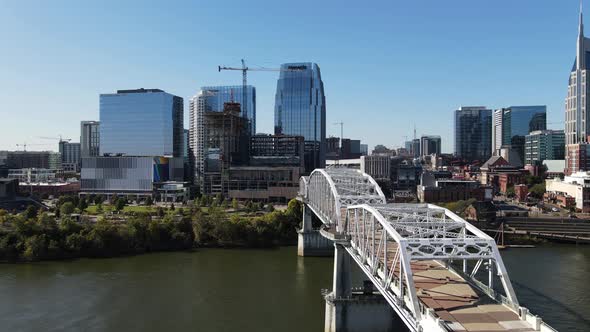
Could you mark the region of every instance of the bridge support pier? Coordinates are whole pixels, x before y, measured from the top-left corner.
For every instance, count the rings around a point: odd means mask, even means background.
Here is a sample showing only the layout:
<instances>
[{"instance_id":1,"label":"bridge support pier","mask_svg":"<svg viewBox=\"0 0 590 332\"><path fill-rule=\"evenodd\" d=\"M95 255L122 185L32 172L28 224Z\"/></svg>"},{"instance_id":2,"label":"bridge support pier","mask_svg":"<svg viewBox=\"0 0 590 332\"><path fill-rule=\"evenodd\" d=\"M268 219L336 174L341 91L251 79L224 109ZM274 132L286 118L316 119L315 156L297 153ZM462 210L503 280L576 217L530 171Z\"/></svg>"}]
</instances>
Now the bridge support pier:
<instances>
[{"instance_id":1,"label":"bridge support pier","mask_svg":"<svg viewBox=\"0 0 590 332\"><path fill-rule=\"evenodd\" d=\"M332 241L322 236L319 230L312 229L312 210L304 203L303 210L302 228L298 232L298 256L309 256L328 257L333 255L334 250Z\"/></svg>"},{"instance_id":2,"label":"bridge support pier","mask_svg":"<svg viewBox=\"0 0 590 332\"><path fill-rule=\"evenodd\" d=\"M396 314L387 301L379 293L374 291L372 283L366 282L362 290L353 290L351 286L351 258L342 245L335 244L334 259L333 291L324 296L326 302L325 311L325 332L344 332L401 331L405 331L404 324L398 319Z\"/></svg>"}]
</instances>

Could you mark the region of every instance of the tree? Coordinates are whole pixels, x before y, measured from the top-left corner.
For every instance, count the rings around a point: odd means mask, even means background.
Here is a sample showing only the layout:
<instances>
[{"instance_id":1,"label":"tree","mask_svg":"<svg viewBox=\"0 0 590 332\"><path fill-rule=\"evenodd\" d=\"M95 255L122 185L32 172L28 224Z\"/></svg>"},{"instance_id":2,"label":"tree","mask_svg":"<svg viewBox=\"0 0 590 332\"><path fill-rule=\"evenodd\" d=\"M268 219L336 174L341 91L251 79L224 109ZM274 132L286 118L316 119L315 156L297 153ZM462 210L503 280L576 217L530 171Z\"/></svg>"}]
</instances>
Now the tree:
<instances>
[{"instance_id":1,"label":"tree","mask_svg":"<svg viewBox=\"0 0 590 332\"><path fill-rule=\"evenodd\" d=\"M506 196L510 198L514 197L515 195L515 191L513 186L510 186L512 187L507 188L506 192Z\"/></svg>"},{"instance_id":2,"label":"tree","mask_svg":"<svg viewBox=\"0 0 590 332\"><path fill-rule=\"evenodd\" d=\"M118 196L115 194L111 196L110 201L109 201L111 205L115 205L118 200Z\"/></svg>"},{"instance_id":3,"label":"tree","mask_svg":"<svg viewBox=\"0 0 590 332\"><path fill-rule=\"evenodd\" d=\"M266 207L266 211L268 212L272 212L276 210L275 209L272 203L269 203Z\"/></svg>"},{"instance_id":4,"label":"tree","mask_svg":"<svg viewBox=\"0 0 590 332\"><path fill-rule=\"evenodd\" d=\"M104 201L104 196L102 195L96 195L94 199L94 203L98 205L98 204L102 204Z\"/></svg>"},{"instance_id":5,"label":"tree","mask_svg":"<svg viewBox=\"0 0 590 332\"><path fill-rule=\"evenodd\" d=\"M150 206L153 205L153 199L150 197L149 196L146 200L145 204L146 206Z\"/></svg>"},{"instance_id":6,"label":"tree","mask_svg":"<svg viewBox=\"0 0 590 332\"><path fill-rule=\"evenodd\" d=\"M231 204L233 209L236 210L239 208L239 204L237 200L238 199L233 198L235 199L233 199Z\"/></svg>"},{"instance_id":7,"label":"tree","mask_svg":"<svg viewBox=\"0 0 590 332\"><path fill-rule=\"evenodd\" d=\"M83 196L79 201L78 206L77 206L80 211L81 212L82 212L88 207L88 203L87 203L85 198Z\"/></svg>"},{"instance_id":8,"label":"tree","mask_svg":"<svg viewBox=\"0 0 590 332\"><path fill-rule=\"evenodd\" d=\"M102 203L98 203L97 206L96 210L97 214L102 214L104 212L103 208Z\"/></svg>"},{"instance_id":9,"label":"tree","mask_svg":"<svg viewBox=\"0 0 590 332\"><path fill-rule=\"evenodd\" d=\"M157 211L157 215L161 218L164 217L165 214L163 209L162 207L158 207Z\"/></svg>"},{"instance_id":10,"label":"tree","mask_svg":"<svg viewBox=\"0 0 590 332\"><path fill-rule=\"evenodd\" d=\"M546 190L545 183L540 183L533 185L530 190L531 195L537 198L542 198Z\"/></svg>"},{"instance_id":11,"label":"tree","mask_svg":"<svg viewBox=\"0 0 590 332\"><path fill-rule=\"evenodd\" d=\"M33 205L29 205L26 210L25 209L24 215L26 219L32 219L36 217L37 215L37 208Z\"/></svg>"},{"instance_id":12,"label":"tree","mask_svg":"<svg viewBox=\"0 0 590 332\"><path fill-rule=\"evenodd\" d=\"M173 203L172 203L170 207L170 210L174 211L175 209L175 207Z\"/></svg>"},{"instance_id":13,"label":"tree","mask_svg":"<svg viewBox=\"0 0 590 332\"><path fill-rule=\"evenodd\" d=\"M122 198L118 198L115 203L115 207L116 211L120 211L123 210L123 209L127 203L126 199Z\"/></svg>"},{"instance_id":14,"label":"tree","mask_svg":"<svg viewBox=\"0 0 590 332\"><path fill-rule=\"evenodd\" d=\"M65 216L71 215L74 212L75 208L74 204L71 202L66 202L62 204L59 210L60 210L60 215Z\"/></svg>"}]
</instances>

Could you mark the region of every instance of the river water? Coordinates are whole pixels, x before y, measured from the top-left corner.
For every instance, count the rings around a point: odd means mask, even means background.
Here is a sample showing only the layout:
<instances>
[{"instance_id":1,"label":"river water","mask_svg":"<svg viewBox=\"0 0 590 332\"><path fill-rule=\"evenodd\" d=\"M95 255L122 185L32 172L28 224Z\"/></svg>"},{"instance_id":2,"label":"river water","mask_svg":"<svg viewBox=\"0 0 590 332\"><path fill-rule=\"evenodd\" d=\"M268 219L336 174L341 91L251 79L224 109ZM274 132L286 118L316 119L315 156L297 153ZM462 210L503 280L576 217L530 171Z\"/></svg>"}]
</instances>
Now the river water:
<instances>
[{"instance_id":1,"label":"river water","mask_svg":"<svg viewBox=\"0 0 590 332\"><path fill-rule=\"evenodd\" d=\"M332 258L301 258L296 256L296 248L289 247L272 250L239 250L207 249L191 252L161 253L110 259L84 259L68 261L0 265L0 331L323 331L324 315L324 302L319 290L331 286ZM511 249L501 252L521 302L560 331L590 331L590 322L587 313L590 309L590 247L552 245L531 249Z\"/></svg>"}]
</instances>

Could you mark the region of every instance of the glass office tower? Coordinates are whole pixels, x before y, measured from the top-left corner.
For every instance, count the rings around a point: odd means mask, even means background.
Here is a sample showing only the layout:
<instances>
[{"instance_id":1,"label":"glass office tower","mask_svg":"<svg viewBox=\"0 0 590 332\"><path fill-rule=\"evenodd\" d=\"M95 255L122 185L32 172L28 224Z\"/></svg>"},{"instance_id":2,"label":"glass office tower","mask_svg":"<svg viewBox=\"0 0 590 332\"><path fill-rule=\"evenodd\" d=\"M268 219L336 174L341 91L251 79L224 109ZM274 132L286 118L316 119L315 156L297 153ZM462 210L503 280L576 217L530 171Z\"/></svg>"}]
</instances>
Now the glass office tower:
<instances>
[{"instance_id":1,"label":"glass office tower","mask_svg":"<svg viewBox=\"0 0 590 332\"><path fill-rule=\"evenodd\" d=\"M316 63L288 63L282 65L277 87L275 99L275 134L303 136L305 141L305 171L310 173L313 169L325 167L326 111L324 88L319 67Z\"/></svg>"},{"instance_id":2,"label":"glass office tower","mask_svg":"<svg viewBox=\"0 0 590 332\"><path fill-rule=\"evenodd\" d=\"M80 142L81 146L80 149L81 157L94 157L99 156L99 146L100 142L99 127L99 121L81 121L81 125Z\"/></svg>"},{"instance_id":3,"label":"glass office tower","mask_svg":"<svg viewBox=\"0 0 590 332\"><path fill-rule=\"evenodd\" d=\"M546 130L546 106L512 106L494 111L492 130L492 140L494 153L502 148L507 148L515 151L520 158L520 162L524 163L525 157L524 152L525 142L525 138L530 132L540 130Z\"/></svg>"},{"instance_id":4,"label":"glass office tower","mask_svg":"<svg viewBox=\"0 0 590 332\"><path fill-rule=\"evenodd\" d=\"M243 102L244 95L242 86L206 86L201 88L200 94L203 99L203 111L210 112L222 112L224 107L224 103L233 101L244 105ZM250 119L251 135L256 135L256 90L254 86L247 85L245 97L248 101L244 113L244 106L241 107L241 116Z\"/></svg>"},{"instance_id":5,"label":"glass office tower","mask_svg":"<svg viewBox=\"0 0 590 332\"><path fill-rule=\"evenodd\" d=\"M492 128L492 110L477 106L475 107L462 107L455 111L454 128L455 137L454 148L454 155L469 161L473 161L478 160L483 162L490 158L492 154L491 144L492 138L491 130Z\"/></svg>"},{"instance_id":6,"label":"glass office tower","mask_svg":"<svg viewBox=\"0 0 590 332\"><path fill-rule=\"evenodd\" d=\"M135 90L118 90L116 94L100 94L100 151L102 155L155 156L183 157L183 99L158 89L139 89Z\"/></svg>"}]
</instances>

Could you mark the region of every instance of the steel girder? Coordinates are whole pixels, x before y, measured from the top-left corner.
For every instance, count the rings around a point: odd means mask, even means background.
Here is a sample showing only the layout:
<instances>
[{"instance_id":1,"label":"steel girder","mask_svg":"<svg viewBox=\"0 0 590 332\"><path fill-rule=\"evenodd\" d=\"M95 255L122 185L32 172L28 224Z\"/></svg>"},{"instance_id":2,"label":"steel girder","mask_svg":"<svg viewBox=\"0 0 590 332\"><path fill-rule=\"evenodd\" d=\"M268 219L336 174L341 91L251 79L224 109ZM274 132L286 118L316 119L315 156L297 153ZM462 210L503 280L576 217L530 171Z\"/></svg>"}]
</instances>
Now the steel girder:
<instances>
[{"instance_id":1,"label":"steel girder","mask_svg":"<svg viewBox=\"0 0 590 332\"><path fill-rule=\"evenodd\" d=\"M304 197L305 202L309 204L324 224L335 225L338 231L342 231L343 222L342 213L342 209L350 205L367 204L386 204L386 199L380 187L372 177L358 170L343 168L333 168L331 169L317 169L312 172L308 178L301 177L300 182L299 195Z\"/></svg>"},{"instance_id":2,"label":"steel girder","mask_svg":"<svg viewBox=\"0 0 590 332\"><path fill-rule=\"evenodd\" d=\"M518 302L499 252L493 239L447 209L430 204L401 204L373 205L362 204L347 207L344 231L350 241L349 252L365 272L370 272L373 279L377 280L377 286L383 295L394 303L406 305L393 308L401 315L409 314L419 323L422 309L416 293L410 262L420 260L434 260L448 262L455 260L462 260L465 274L475 282L485 286L482 282L476 279L477 271L482 264L488 264L489 273L488 288L492 289L493 272L499 277L506 295L507 304L518 308ZM469 273L466 269L468 259L477 261L473 270Z\"/></svg>"}]
</instances>

